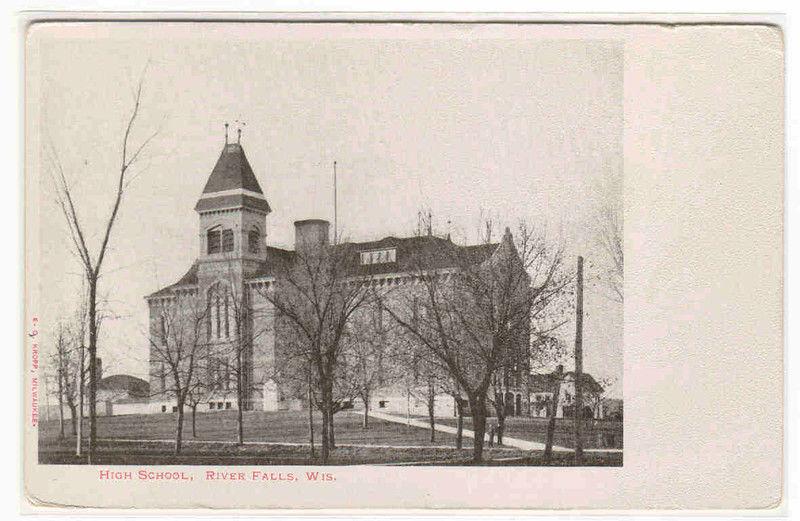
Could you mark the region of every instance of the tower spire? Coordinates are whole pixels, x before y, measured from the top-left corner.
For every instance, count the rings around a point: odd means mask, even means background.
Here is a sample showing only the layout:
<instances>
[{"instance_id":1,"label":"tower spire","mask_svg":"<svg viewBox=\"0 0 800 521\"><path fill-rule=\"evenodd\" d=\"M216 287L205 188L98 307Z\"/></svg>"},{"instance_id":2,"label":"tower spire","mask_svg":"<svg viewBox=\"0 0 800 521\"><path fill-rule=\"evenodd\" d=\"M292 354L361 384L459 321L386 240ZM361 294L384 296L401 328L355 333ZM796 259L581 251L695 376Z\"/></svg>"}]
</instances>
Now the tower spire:
<instances>
[{"instance_id":1,"label":"tower spire","mask_svg":"<svg viewBox=\"0 0 800 521\"><path fill-rule=\"evenodd\" d=\"M228 131L229 123L227 122L224 123L225 131L225 145L229 144L228 143Z\"/></svg>"},{"instance_id":2,"label":"tower spire","mask_svg":"<svg viewBox=\"0 0 800 521\"><path fill-rule=\"evenodd\" d=\"M237 144L240 144L241 139L241 135L242 131L240 126L237 130Z\"/></svg>"}]
</instances>

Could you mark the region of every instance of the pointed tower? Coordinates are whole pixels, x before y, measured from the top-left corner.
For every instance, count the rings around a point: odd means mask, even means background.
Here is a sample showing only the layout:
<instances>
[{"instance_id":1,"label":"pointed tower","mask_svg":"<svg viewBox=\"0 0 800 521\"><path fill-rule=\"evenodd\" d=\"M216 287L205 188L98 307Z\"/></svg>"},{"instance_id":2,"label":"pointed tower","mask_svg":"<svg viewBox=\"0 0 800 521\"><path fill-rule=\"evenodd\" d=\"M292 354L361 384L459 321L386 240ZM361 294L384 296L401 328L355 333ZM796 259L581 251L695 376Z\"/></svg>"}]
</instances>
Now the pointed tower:
<instances>
[{"instance_id":1,"label":"pointed tower","mask_svg":"<svg viewBox=\"0 0 800 521\"><path fill-rule=\"evenodd\" d=\"M215 274L221 276L220 270L233 271L239 276L247 277L254 272L265 257L266 231L266 218L271 210L240 143L227 143L227 131L226 127L226 143L195 207L199 217L199 275L202 280Z\"/></svg>"}]
</instances>

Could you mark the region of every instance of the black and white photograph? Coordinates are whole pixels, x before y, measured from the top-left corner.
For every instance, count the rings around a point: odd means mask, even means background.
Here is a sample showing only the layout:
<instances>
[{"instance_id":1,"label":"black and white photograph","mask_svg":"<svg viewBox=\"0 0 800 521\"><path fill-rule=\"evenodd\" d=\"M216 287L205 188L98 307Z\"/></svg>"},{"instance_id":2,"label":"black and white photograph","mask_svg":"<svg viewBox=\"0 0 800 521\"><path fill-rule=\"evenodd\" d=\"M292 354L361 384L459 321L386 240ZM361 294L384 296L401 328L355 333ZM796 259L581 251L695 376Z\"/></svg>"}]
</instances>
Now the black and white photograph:
<instances>
[{"instance_id":1,"label":"black and white photograph","mask_svg":"<svg viewBox=\"0 0 800 521\"><path fill-rule=\"evenodd\" d=\"M157 23L135 28L107 26L101 39L56 26L37 48L42 69L38 89L40 229L35 246L49 259L40 272L40 373L38 459L40 464L181 465L623 466L623 234L622 125L623 48L619 41L583 39L410 38L300 37L289 26L257 26L237 39L213 39L186 30L162 40Z\"/></svg>"},{"instance_id":2,"label":"black and white photograph","mask_svg":"<svg viewBox=\"0 0 800 521\"><path fill-rule=\"evenodd\" d=\"M773 15L550 15L486 13L130 13L28 13L21 21L24 160L21 176L24 225L21 402L24 509L32 513L213 514L327 515L564 515L698 512L778 515L786 510L788 433L784 234L786 174L785 20Z\"/></svg>"}]
</instances>

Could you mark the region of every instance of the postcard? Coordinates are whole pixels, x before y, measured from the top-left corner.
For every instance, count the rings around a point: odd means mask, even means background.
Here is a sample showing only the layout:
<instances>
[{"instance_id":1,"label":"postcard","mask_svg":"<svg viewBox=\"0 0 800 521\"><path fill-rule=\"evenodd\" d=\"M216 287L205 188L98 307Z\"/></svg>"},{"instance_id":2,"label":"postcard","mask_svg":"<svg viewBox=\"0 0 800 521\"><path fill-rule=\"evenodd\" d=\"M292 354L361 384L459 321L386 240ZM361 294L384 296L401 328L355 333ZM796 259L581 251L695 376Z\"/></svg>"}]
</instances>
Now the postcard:
<instances>
[{"instance_id":1,"label":"postcard","mask_svg":"<svg viewBox=\"0 0 800 521\"><path fill-rule=\"evenodd\" d=\"M511 511L781 510L783 498L783 318L784 43L780 24L538 22L532 19L353 19L331 16L278 19L83 19L76 17L31 19L25 34L25 357L24 490L32 511L65 508L393 512L488 509Z\"/></svg>"}]
</instances>

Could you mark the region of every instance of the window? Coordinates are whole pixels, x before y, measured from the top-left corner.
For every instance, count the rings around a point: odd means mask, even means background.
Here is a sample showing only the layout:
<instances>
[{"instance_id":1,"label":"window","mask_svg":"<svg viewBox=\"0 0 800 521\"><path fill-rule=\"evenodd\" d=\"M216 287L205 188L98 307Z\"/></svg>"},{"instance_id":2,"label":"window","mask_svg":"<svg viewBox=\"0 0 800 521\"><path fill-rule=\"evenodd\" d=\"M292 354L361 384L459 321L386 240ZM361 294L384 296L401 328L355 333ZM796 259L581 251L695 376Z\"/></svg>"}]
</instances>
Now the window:
<instances>
[{"instance_id":1,"label":"window","mask_svg":"<svg viewBox=\"0 0 800 521\"><path fill-rule=\"evenodd\" d=\"M161 407L161 411L165 413L167 408L166 405L162 405Z\"/></svg>"},{"instance_id":2,"label":"window","mask_svg":"<svg viewBox=\"0 0 800 521\"><path fill-rule=\"evenodd\" d=\"M209 255L224 252L232 252L234 249L234 234L232 229L221 229L217 227L207 232L207 252Z\"/></svg>"},{"instance_id":3,"label":"window","mask_svg":"<svg viewBox=\"0 0 800 521\"><path fill-rule=\"evenodd\" d=\"M249 251L256 254L260 252L260 234L257 229L249 230L248 237Z\"/></svg>"},{"instance_id":4,"label":"window","mask_svg":"<svg viewBox=\"0 0 800 521\"><path fill-rule=\"evenodd\" d=\"M231 402L225 402L225 409L230 409L231 407Z\"/></svg>"},{"instance_id":5,"label":"window","mask_svg":"<svg viewBox=\"0 0 800 521\"><path fill-rule=\"evenodd\" d=\"M365 252L361 252L360 257L362 265L378 264L387 263L391 263L396 261L396 248L389 248L391 249L377 250Z\"/></svg>"},{"instance_id":6,"label":"window","mask_svg":"<svg viewBox=\"0 0 800 521\"><path fill-rule=\"evenodd\" d=\"M160 317L160 329L161 341L162 345L166 345L167 341L167 337L166 318L164 314L163 313Z\"/></svg>"},{"instance_id":7,"label":"window","mask_svg":"<svg viewBox=\"0 0 800 521\"><path fill-rule=\"evenodd\" d=\"M216 229L207 231L207 254L215 254L220 252L220 241L221 233L219 229Z\"/></svg>"},{"instance_id":8,"label":"window","mask_svg":"<svg viewBox=\"0 0 800 521\"><path fill-rule=\"evenodd\" d=\"M206 329L206 336L208 341L215 339L225 340L229 339L232 331L236 326L234 321L236 317L230 314L236 310L231 307L236 304L230 300L233 298L226 284L218 282L209 287L207 294Z\"/></svg>"},{"instance_id":9,"label":"window","mask_svg":"<svg viewBox=\"0 0 800 521\"><path fill-rule=\"evenodd\" d=\"M222 408L223 410L223 402L219 401L221 402L217 402L217 408L221 410Z\"/></svg>"},{"instance_id":10,"label":"window","mask_svg":"<svg viewBox=\"0 0 800 521\"><path fill-rule=\"evenodd\" d=\"M215 407L215 403L213 402L209 402L208 405L209 406L209 410L213 410Z\"/></svg>"},{"instance_id":11,"label":"window","mask_svg":"<svg viewBox=\"0 0 800 521\"><path fill-rule=\"evenodd\" d=\"M222 231L222 252L232 252L234 248L234 239L233 230L227 229Z\"/></svg>"},{"instance_id":12,"label":"window","mask_svg":"<svg viewBox=\"0 0 800 521\"><path fill-rule=\"evenodd\" d=\"M221 338L220 321L221 321L220 310L220 299L219 292L215 290L214 308L216 312L216 336L218 339Z\"/></svg>"},{"instance_id":13,"label":"window","mask_svg":"<svg viewBox=\"0 0 800 521\"><path fill-rule=\"evenodd\" d=\"M230 338L229 317L229 299L228 293L229 292L225 291L224 300L224 323L225 331L224 329L225 338Z\"/></svg>"},{"instance_id":14,"label":"window","mask_svg":"<svg viewBox=\"0 0 800 521\"><path fill-rule=\"evenodd\" d=\"M173 414L175 411L176 413L178 409L177 406L173 406L172 409Z\"/></svg>"},{"instance_id":15,"label":"window","mask_svg":"<svg viewBox=\"0 0 800 521\"><path fill-rule=\"evenodd\" d=\"M383 400L379 401L379 408L386 408L387 401Z\"/></svg>"}]
</instances>

